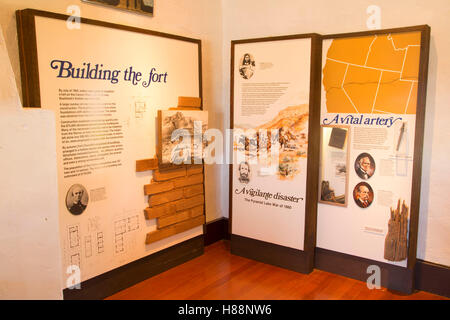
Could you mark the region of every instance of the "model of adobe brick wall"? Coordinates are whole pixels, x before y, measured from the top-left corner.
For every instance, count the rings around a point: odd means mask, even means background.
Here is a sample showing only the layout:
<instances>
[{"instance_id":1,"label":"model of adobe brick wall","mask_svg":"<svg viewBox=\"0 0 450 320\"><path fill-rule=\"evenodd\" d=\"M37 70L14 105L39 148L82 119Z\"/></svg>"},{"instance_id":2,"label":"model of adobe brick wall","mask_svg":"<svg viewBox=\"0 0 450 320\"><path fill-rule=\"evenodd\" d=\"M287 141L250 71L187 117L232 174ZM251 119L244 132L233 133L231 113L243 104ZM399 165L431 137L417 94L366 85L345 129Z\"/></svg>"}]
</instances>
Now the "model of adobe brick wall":
<instances>
[{"instance_id":1,"label":"model of adobe brick wall","mask_svg":"<svg viewBox=\"0 0 450 320\"><path fill-rule=\"evenodd\" d=\"M144 185L144 192L148 197L148 207L144 210L146 219L156 219L157 225L157 229L147 234L146 239L146 245L205 224L204 169L203 164L197 165L181 165L176 168L162 170L158 168L158 158L136 161L136 171L140 172L149 170L153 170L153 178L150 184ZM182 109L200 110L201 102L200 98L182 97L178 97L178 108L170 108L171 110Z\"/></svg>"},{"instance_id":2,"label":"model of adobe brick wall","mask_svg":"<svg viewBox=\"0 0 450 320\"><path fill-rule=\"evenodd\" d=\"M157 219L157 230L147 234L146 243L148 244L204 224L205 220L204 211L203 165L200 165L164 171L155 170L153 176L153 181L149 184L144 186L144 193L149 196L149 207L145 209L145 213L146 219Z\"/></svg>"}]
</instances>

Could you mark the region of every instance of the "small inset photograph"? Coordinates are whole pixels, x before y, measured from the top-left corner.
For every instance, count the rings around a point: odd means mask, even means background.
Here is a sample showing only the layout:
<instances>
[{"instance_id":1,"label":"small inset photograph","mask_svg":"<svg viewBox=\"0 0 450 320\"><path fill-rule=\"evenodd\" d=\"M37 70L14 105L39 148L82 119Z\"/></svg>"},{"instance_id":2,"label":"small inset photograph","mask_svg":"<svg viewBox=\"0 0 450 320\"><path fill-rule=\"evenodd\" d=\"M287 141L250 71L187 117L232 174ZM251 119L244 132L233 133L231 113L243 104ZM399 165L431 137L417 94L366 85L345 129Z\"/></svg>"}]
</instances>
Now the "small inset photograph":
<instances>
[{"instance_id":1,"label":"small inset photograph","mask_svg":"<svg viewBox=\"0 0 450 320\"><path fill-rule=\"evenodd\" d=\"M69 212L74 215L78 215L82 214L85 210L87 206L89 201L89 197L88 193L86 189L83 185L79 184L73 184L69 189L66 196L66 206Z\"/></svg>"},{"instance_id":2,"label":"small inset photograph","mask_svg":"<svg viewBox=\"0 0 450 320\"><path fill-rule=\"evenodd\" d=\"M250 175L251 171L250 170L250 166L248 162L241 162L238 167L238 179L240 183L248 184L250 181Z\"/></svg>"},{"instance_id":3,"label":"small inset photograph","mask_svg":"<svg viewBox=\"0 0 450 320\"><path fill-rule=\"evenodd\" d=\"M344 178L346 177L347 170L346 165L345 163L337 163L335 166L335 177L339 177Z\"/></svg>"},{"instance_id":4,"label":"small inset photograph","mask_svg":"<svg viewBox=\"0 0 450 320\"><path fill-rule=\"evenodd\" d=\"M254 72L255 65L255 61L252 55L248 53L245 53L240 62L239 72L242 78L246 79L250 79L253 76Z\"/></svg>"},{"instance_id":5,"label":"small inset photograph","mask_svg":"<svg viewBox=\"0 0 450 320\"><path fill-rule=\"evenodd\" d=\"M186 110L160 110L158 115L159 121L160 132L158 145L159 159L160 164L176 164L174 165L202 162L204 151L207 146L207 140L197 141L196 136L202 136L208 128L208 111Z\"/></svg>"},{"instance_id":6,"label":"small inset photograph","mask_svg":"<svg viewBox=\"0 0 450 320\"><path fill-rule=\"evenodd\" d=\"M368 153L361 153L356 159L354 165L356 174L362 179L366 180L368 179L374 174L375 170L375 162L372 156Z\"/></svg>"},{"instance_id":7,"label":"small inset photograph","mask_svg":"<svg viewBox=\"0 0 450 320\"><path fill-rule=\"evenodd\" d=\"M358 206L362 208L366 208L370 206L373 201L374 197L374 193L372 188L368 183L364 182L359 182L355 187L353 191L353 197L355 202Z\"/></svg>"}]
</instances>

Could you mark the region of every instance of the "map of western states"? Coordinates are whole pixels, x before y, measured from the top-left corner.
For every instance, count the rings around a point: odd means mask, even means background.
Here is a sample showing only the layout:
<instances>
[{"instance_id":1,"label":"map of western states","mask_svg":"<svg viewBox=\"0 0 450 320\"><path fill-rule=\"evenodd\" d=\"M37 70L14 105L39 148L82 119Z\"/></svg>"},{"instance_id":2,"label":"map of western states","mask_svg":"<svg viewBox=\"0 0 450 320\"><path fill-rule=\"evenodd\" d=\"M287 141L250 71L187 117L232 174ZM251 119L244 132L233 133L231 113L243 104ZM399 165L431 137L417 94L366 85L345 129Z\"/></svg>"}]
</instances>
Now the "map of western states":
<instances>
[{"instance_id":1,"label":"map of western states","mask_svg":"<svg viewBox=\"0 0 450 320\"><path fill-rule=\"evenodd\" d=\"M323 84L326 94L326 105L328 113L341 113L416 114L420 50L420 32L378 35L356 38L334 39L329 48L323 70Z\"/></svg>"}]
</instances>

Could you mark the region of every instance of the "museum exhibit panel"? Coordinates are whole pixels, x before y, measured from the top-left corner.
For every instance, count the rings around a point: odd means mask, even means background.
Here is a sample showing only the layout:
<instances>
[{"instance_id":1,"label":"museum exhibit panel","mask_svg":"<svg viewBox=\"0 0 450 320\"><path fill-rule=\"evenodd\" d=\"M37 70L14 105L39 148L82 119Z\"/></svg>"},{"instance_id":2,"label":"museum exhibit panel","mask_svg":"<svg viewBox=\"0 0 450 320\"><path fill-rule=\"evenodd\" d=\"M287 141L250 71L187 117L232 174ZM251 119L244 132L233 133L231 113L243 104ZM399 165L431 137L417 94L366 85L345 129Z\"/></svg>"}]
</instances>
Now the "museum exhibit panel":
<instances>
[{"instance_id":1,"label":"museum exhibit panel","mask_svg":"<svg viewBox=\"0 0 450 320\"><path fill-rule=\"evenodd\" d=\"M233 163L230 167L230 196L231 252L240 255L308 274L312 271L314 262L316 211L318 149L316 145L318 141L318 99L317 92L320 50L320 37L316 34L309 34L233 41L231 45L231 126L233 130Z\"/></svg>"},{"instance_id":2,"label":"museum exhibit panel","mask_svg":"<svg viewBox=\"0 0 450 320\"><path fill-rule=\"evenodd\" d=\"M360 279L367 278L366 270L369 265L379 265L383 274L382 285L391 289L412 293L416 258L425 109L430 32L428 25L405 28L323 36L321 103L321 167L317 230L317 246L322 249L319 265L326 270L345 274ZM340 257L341 271L337 271L335 252L344 253Z\"/></svg>"},{"instance_id":3,"label":"museum exhibit panel","mask_svg":"<svg viewBox=\"0 0 450 320\"><path fill-rule=\"evenodd\" d=\"M182 165L165 170L157 165L166 161L165 154L157 162L158 146L171 139L164 136L158 142L157 131L162 132L156 120L159 113L186 116L183 121L192 123L192 114L199 113L207 126L207 111L201 111L201 44L199 40L107 23L95 20L81 19L82 27L77 31L65 27L68 16L28 9L17 12L24 99L24 107L38 107L54 110L56 117L60 236L62 251L62 272L69 279L66 269L79 267L83 287L89 289L88 280L182 242L197 238L203 234L204 208L203 164ZM66 287L64 291L66 298L77 297L84 290L70 290ZM192 242L196 256L204 250L202 241Z\"/></svg>"}]
</instances>

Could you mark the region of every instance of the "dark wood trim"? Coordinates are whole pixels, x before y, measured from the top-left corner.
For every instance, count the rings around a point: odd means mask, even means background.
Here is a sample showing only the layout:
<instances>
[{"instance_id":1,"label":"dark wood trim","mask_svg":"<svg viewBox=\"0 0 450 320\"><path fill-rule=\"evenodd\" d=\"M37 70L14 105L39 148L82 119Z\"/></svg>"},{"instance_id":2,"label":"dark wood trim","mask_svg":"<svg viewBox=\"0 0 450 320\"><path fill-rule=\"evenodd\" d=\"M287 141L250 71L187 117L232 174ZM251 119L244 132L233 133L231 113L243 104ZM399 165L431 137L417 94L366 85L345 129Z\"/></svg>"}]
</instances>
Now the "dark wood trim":
<instances>
[{"instance_id":1,"label":"dark wood trim","mask_svg":"<svg viewBox=\"0 0 450 320\"><path fill-rule=\"evenodd\" d=\"M417 290L424 291L432 293L450 298L450 267L429 262L417 259L415 270L415 287Z\"/></svg>"},{"instance_id":2,"label":"dark wood trim","mask_svg":"<svg viewBox=\"0 0 450 320\"><path fill-rule=\"evenodd\" d=\"M320 148L316 147L320 145L320 103L321 97L320 93L321 79L322 43L320 36L312 34L311 39L311 53L310 82L309 113L308 132L307 171L305 205L305 221L304 244L304 251L308 258L306 259L308 271L312 273L314 266L314 250L316 243L318 192L319 188L318 186L319 168Z\"/></svg>"},{"instance_id":3,"label":"dark wood trim","mask_svg":"<svg viewBox=\"0 0 450 320\"><path fill-rule=\"evenodd\" d=\"M417 259L414 275L414 286L415 290L424 291L443 296L450 297L450 267L429 262ZM340 265L339 264L333 265L333 263L339 260L339 263L348 263L348 260L354 260L358 261L362 260L366 261L365 266L372 264L381 265L379 262L350 256L350 258L344 254L319 248L316 248L316 268L327 271L347 276L348 273L355 273L360 275L359 280L366 281L369 275L364 273L364 266L360 265L356 271L346 264ZM212 242L207 243L207 238L214 239L214 241L229 240L231 235L227 233L228 218L222 217L206 224L205 239L205 246L214 243ZM387 273L393 267L398 273L398 267L386 264L385 268ZM328 261L330 256L333 261ZM351 271L346 270L347 268Z\"/></svg>"},{"instance_id":4,"label":"dark wood trim","mask_svg":"<svg viewBox=\"0 0 450 320\"><path fill-rule=\"evenodd\" d=\"M84 282L81 290L64 290L64 299L68 300L83 299L102 299L160 273L203 254L202 235L136 261ZM391 284L396 284L402 286L403 272L398 273L400 267L385 264L374 261L319 248L316 248L316 268L362 281L366 281L369 275L365 271L368 265L374 264L380 266L382 273L382 286L394 290L403 291ZM293 265L293 259L301 259L302 252L297 250L234 235L234 241L231 248L233 254L248 257L253 254L252 259L300 272L297 265ZM450 297L450 267L417 260L415 275L415 289L425 291L443 296ZM205 224L205 229L212 228L204 233L204 245L214 237L217 241L226 239L228 218L220 218ZM265 247L261 253L260 247ZM271 260L277 260L273 264Z\"/></svg>"},{"instance_id":5,"label":"dark wood trim","mask_svg":"<svg viewBox=\"0 0 450 320\"><path fill-rule=\"evenodd\" d=\"M104 21L97 20L86 18L80 17L81 24L83 23L105 27L119 29L127 31L142 33L155 36L170 38L177 40L185 41L189 42L200 43L200 40L198 39L191 38L162 32L145 29L124 25L117 24ZM70 16L63 14L33 9L18 10L21 11L26 15L33 16L38 16L56 19L63 20L67 20Z\"/></svg>"},{"instance_id":6,"label":"dark wood trim","mask_svg":"<svg viewBox=\"0 0 450 320\"><path fill-rule=\"evenodd\" d=\"M385 263L320 248L316 248L315 263L315 268L325 271L366 282L370 275L366 272L368 265L376 265L380 267L381 273L381 286L393 290L408 294L412 294L414 290L424 291L443 296L450 297L450 267L437 264L421 260L417 260L414 271L409 269Z\"/></svg>"},{"instance_id":7,"label":"dark wood trim","mask_svg":"<svg viewBox=\"0 0 450 320\"><path fill-rule=\"evenodd\" d=\"M40 99L40 93L39 76L37 50L36 35L34 16L28 15L23 11L17 10L16 13L17 31L18 40L20 64L22 83L22 102L24 107L40 107L41 104Z\"/></svg>"},{"instance_id":8,"label":"dark wood trim","mask_svg":"<svg viewBox=\"0 0 450 320\"><path fill-rule=\"evenodd\" d=\"M340 275L365 282L371 274L367 274L367 267L371 265L379 266L381 271L381 286L393 290L408 294L413 293L413 271L409 269L385 263L329 250L320 248L316 248L315 253L315 268Z\"/></svg>"},{"instance_id":9,"label":"dark wood trim","mask_svg":"<svg viewBox=\"0 0 450 320\"><path fill-rule=\"evenodd\" d=\"M308 155L307 164L308 170L306 179L305 210L304 251L296 250L301 253L302 258L300 259L294 255L287 254L293 257L293 264L301 262L306 264L300 267L296 265L295 269L300 272L309 273L313 270L314 264L314 249L316 241L317 208L318 186L319 158L319 150L316 146L319 144L320 136L320 100L321 58L322 46L321 35L314 33L301 34L238 40L231 41L230 90L230 128L234 130L234 81L235 45L240 44L289 40L306 39L311 39L310 83L309 104L308 150ZM233 160L229 169L229 224L230 234L232 234L232 224L233 214L232 210L233 184ZM248 250L235 249L242 254L248 253L252 256L265 256L265 253L255 254ZM234 239L249 239L244 237L236 238L238 236L232 235L231 240L232 244ZM269 252L271 247L267 244L259 247L265 249ZM273 261L270 259L264 262ZM285 265L290 266L286 261ZM274 264L278 262L274 259Z\"/></svg>"},{"instance_id":10,"label":"dark wood trim","mask_svg":"<svg viewBox=\"0 0 450 320\"><path fill-rule=\"evenodd\" d=\"M427 25L418 25L414 26L395 28L384 29L365 31L355 32L335 34L331 34L323 35L321 39L336 39L343 38L360 37L376 35L382 34L393 33L404 33L409 32L426 31L426 29L430 27Z\"/></svg>"},{"instance_id":11,"label":"dark wood trim","mask_svg":"<svg viewBox=\"0 0 450 320\"><path fill-rule=\"evenodd\" d=\"M231 136L230 146L231 150L230 149L230 154L231 158L229 168L229 231L228 231L231 236L232 232L232 221L233 217L232 210L233 185L234 153L234 132ZM235 53L235 44L232 40L231 45L230 80L230 129L234 129L234 70L234 65L235 61L234 57Z\"/></svg>"},{"instance_id":12,"label":"dark wood trim","mask_svg":"<svg viewBox=\"0 0 450 320\"><path fill-rule=\"evenodd\" d=\"M198 45L198 58L199 86L199 90L200 106L200 110L204 110L203 91L203 83L202 78L203 80L202 74L203 70L202 63L202 47L201 40L196 40L196 41Z\"/></svg>"},{"instance_id":13,"label":"dark wood trim","mask_svg":"<svg viewBox=\"0 0 450 320\"><path fill-rule=\"evenodd\" d=\"M308 261L309 257L304 251L254 239L232 234L231 237L231 253L240 256L283 268L301 273L309 273L313 270L310 270Z\"/></svg>"},{"instance_id":14,"label":"dark wood trim","mask_svg":"<svg viewBox=\"0 0 450 320\"><path fill-rule=\"evenodd\" d=\"M85 281L81 283L81 289L63 289L63 295L65 300L86 300L103 299L129 287L183 263L202 255L204 252L204 240L203 235L201 235L150 255Z\"/></svg>"},{"instance_id":15,"label":"dark wood trim","mask_svg":"<svg viewBox=\"0 0 450 320\"><path fill-rule=\"evenodd\" d=\"M17 25L22 84L23 107L41 107L39 79L38 60L35 20L36 16L62 20L66 20L70 17L67 15L32 9L16 10L16 15ZM202 99L202 75L201 52L201 40L160 32L144 29L101 21L85 18L80 18L81 23L139 33L154 36L195 43L198 45L199 75L199 95Z\"/></svg>"},{"instance_id":16,"label":"dark wood trim","mask_svg":"<svg viewBox=\"0 0 450 320\"><path fill-rule=\"evenodd\" d=\"M426 95L428 71L430 36L430 27L426 26L421 26L419 30L415 31L421 31L421 41L419 65L416 117L414 145L413 166L412 176L411 197L410 218L408 242L408 269L413 270L416 262L417 244L420 202L422 167L422 160L425 118Z\"/></svg>"},{"instance_id":17,"label":"dark wood trim","mask_svg":"<svg viewBox=\"0 0 450 320\"><path fill-rule=\"evenodd\" d=\"M316 33L309 33L307 34L303 34L285 35L269 37L254 38L248 39L232 40L232 44L252 43L263 42L277 41L288 40L296 39L309 38L320 37L320 35Z\"/></svg>"},{"instance_id":18,"label":"dark wood trim","mask_svg":"<svg viewBox=\"0 0 450 320\"><path fill-rule=\"evenodd\" d=\"M222 217L206 223L204 226L204 237L205 247L221 240L230 240L230 235L228 232L228 218Z\"/></svg>"}]
</instances>

